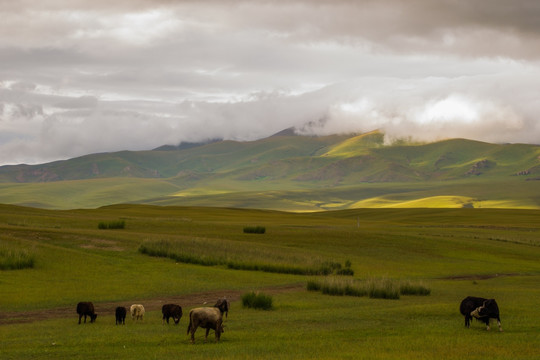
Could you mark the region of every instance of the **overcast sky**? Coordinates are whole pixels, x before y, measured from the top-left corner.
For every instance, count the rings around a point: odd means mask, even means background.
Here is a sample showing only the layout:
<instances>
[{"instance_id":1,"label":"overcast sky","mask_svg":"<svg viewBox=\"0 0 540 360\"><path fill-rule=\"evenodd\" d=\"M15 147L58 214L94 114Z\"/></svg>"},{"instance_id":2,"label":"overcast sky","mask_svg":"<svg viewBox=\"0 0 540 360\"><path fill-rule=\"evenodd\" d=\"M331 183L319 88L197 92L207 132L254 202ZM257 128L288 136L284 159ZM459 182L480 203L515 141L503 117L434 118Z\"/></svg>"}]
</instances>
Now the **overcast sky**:
<instances>
[{"instance_id":1,"label":"overcast sky","mask_svg":"<svg viewBox=\"0 0 540 360\"><path fill-rule=\"evenodd\" d=\"M540 0L294 0L254 1L226 0L0 0L0 164L39 163L97 152L152 149L161 145L218 138L241 140L255 140L293 126L306 135L384 130L388 142L403 137L427 141L459 136L482 141L540 143Z\"/></svg>"}]
</instances>

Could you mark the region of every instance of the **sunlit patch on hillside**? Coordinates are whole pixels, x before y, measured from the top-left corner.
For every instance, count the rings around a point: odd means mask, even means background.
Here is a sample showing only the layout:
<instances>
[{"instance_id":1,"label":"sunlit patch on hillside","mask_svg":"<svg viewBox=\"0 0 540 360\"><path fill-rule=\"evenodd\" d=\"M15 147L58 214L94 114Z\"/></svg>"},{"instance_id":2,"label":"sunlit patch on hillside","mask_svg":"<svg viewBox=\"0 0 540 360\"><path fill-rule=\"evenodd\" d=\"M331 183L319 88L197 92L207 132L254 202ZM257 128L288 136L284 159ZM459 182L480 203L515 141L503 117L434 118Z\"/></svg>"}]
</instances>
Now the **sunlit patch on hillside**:
<instances>
[{"instance_id":1,"label":"sunlit patch on hillside","mask_svg":"<svg viewBox=\"0 0 540 360\"><path fill-rule=\"evenodd\" d=\"M193 188L185 190L172 194L172 196L179 197L197 196L212 195L216 195L229 193L229 191L225 190L212 189L200 188Z\"/></svg>"},{"instance_id":2,"label":"sunlit patch on hillside","mask_svg":"<svg viewBox=\"0 0 540 360\"><path fill-rule=\"evenodd\" d=\"M352 207L355 208L360 208L364 207L367 208L452 208L475 207L475 201L469 197L461 196L432 196L434 197L429 197L405 201L401 201L380 197L363 200L355 203Z\"/></svg>"}]
</instances>

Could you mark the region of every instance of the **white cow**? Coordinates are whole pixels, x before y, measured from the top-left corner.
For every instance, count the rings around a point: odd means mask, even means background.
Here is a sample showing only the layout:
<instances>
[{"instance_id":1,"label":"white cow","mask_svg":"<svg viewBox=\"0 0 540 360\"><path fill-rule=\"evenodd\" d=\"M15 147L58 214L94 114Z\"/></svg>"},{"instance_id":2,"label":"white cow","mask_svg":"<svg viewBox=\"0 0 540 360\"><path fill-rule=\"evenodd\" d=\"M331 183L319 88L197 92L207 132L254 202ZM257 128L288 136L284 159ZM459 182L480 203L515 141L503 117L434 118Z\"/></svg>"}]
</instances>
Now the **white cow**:
<instances>
[{"instance_id":1,"label":"white cow","mask_svg":"<svg viewBox=\"0 0 540 360\"><path fill-rule=\"evenodd\" d=\"M144 306L140 304L134 304L130 306L130 311L132 319L133 320L143 320L143 318L145 311Z\"/></svg>"}]
</instances>

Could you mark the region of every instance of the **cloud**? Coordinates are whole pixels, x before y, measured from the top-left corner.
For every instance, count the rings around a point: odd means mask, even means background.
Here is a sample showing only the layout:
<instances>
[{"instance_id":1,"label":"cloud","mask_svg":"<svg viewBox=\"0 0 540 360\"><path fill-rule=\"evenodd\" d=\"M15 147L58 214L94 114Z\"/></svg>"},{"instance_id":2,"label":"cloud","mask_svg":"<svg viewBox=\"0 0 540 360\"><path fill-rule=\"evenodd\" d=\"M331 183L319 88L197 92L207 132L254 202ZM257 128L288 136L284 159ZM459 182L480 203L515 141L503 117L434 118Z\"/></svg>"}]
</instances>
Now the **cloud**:
<instances>
[{"instance_id":1,"label":"cloud","mask_svg":"<svg viewBox=\"0 0 540 360\"><path fill-rule=\"evenodd\" d=\"M181 1L161 0L110 1L98 0L56 0L36 2L26 1L0 1L0 152L0 163L39 162L72 157L92 152L148 149L162 145L215 138L253 140L295 125L305 133L359 132L382 128L391 139L410 136L423 141L455 136L500 142L537 142L540 134L538 81L540 77L540 3L534 0L479 0L475 1L387 0L262 0L258 1L224 0Z\"/></svg>"}]
</instances>

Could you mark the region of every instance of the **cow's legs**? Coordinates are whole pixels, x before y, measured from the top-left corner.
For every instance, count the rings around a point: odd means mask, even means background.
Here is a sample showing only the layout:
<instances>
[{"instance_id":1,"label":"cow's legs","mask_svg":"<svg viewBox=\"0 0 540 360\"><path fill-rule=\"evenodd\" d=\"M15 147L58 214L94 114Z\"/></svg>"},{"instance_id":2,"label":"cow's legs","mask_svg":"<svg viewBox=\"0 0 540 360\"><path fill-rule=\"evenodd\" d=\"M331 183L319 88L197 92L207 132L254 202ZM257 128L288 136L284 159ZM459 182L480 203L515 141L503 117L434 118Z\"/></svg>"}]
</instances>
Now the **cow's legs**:
<instances>
[{"instance_id":1,"label":"cow's legs","mask_svg":"<svg viewBox=\"0 0 540 360\"><path fill-rule=\"evenodd\" d=\"M501 325L500 318L497 318L497 322L499 329L500 332L504 331L503 330Z\"/></svg>"},{"instance_id":2,"label":"cow's legs","mask_svg":"<svg viewBox=\"0 0 540 360\"><path fill-rule=\"evenodd\" d=\"M81 324L81 320L82 316L80 313L79 318L78 324Z\"/></svg>"},{"instance_id":3,"label":"cow's legs","mask_svg":"<svg viewBox=\"0 0 540 360\"><path fill-rule=\"evenodd\" d=\"M207 341L208 333L209 335L210 328L208 328L206 329L205 338L205 343Z\"/></svg>"}]
</instances>

